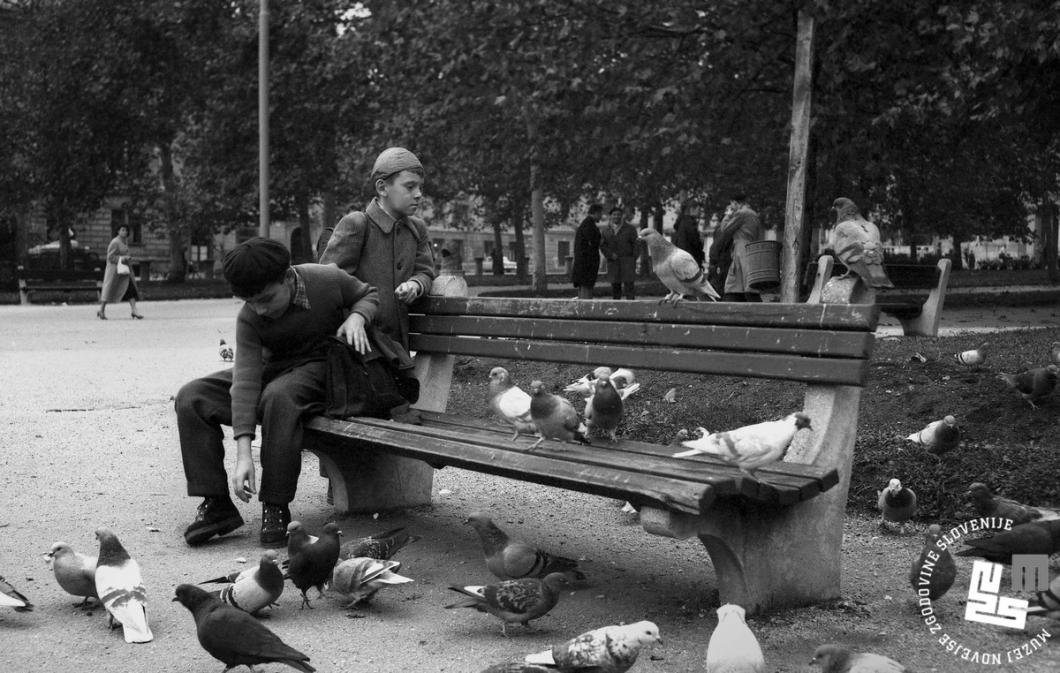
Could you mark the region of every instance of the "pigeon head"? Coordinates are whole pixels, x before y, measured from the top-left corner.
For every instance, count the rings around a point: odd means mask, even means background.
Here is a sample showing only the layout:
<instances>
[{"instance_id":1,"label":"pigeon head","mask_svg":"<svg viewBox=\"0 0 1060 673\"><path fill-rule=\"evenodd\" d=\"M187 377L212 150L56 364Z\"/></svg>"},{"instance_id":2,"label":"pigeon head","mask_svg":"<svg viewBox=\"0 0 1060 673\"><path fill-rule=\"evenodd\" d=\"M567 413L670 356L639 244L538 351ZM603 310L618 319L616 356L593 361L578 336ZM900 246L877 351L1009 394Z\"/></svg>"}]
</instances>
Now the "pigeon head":
<instances>
[{"instance_id":1,"label":"pigeon head","mask_svg":"<svg viewBox=\"0 0 1060 673\"><path fill-rule=\"evenodd\" d=\"M342 531L337 524L333 522L328 522L330 523L325 524L322 530L323 535L326 535L336 537L336 538L342 535Z\"/></svg>"},{"instance_id":2,"label":"pigeon head","mask_svg":"<svg viewBox=\"0 0 1060 673\"><path fill-rule=\"evenodd\" d=\"M287 529L289 533L293 533L302 530L302 524L298 521L291 521L288 525Z\"/></svg>"},{"instance_id":3,"label":"pigeon head","mask_svg":"<svg viewBox=\"0 0 1060 673\"><path fill-rule=\"evenodd\" d=\"M508 371L502 367L494 367L489 374L489 378L491 381L504 382L508 381L510 376Z\"/></svg>"},{"instance_id":4,"label":"pigeon head","mask_svg":"<svg viewBox=\"0 0 1060 673\"><path fill-rule=\"evenodd\" d=\"M931 543L937 541L941 534L941 527L937 524L931 524L926 531L925 536L926 542Z\"/></svg>"},{"instance_id":5,"label":"pigeon head","mask_svg":"<svg viewBox=\"0 0 1060 673\"><path fill-rule=\"evenodd\" d=\"M489 526L491 522L491 518L483 512L475 511L470 513L464 521L465 524L469 524L476 528L483 526Z\"/></svg>"},{"instance_id":6,"label":"pigeon head","mask_svg":"<svg viewBox=\"0 0 1060 673\"><path fill-rule=\"evenodd\" d=\"M645 228L638 231L638 238L643 239L647 239L650 243L652 239L661 238L661 234L655 230L651 228Z\"/></svg>"},{"instance_id":7,"label":"pigeon head","mask_svg":"<svg viewBox=\"0 0 1060 673\"><path fill-rule=\"evenodd\" d=\"M264 551L261 557L260 562L264 564L270 563L274 564L278 564L278 556L275 550L269 549Z\"/></svg>"},{"instance_id":8,"label":"pigeon head","mask_svg":"<svg viewBox=\"0 0 1060 673\"><path fill-rule=\"evenodd\" d=\"M845 197L841 197L834 200L832 208L836 214L836 223L842 222L846 220L854 218L860 214L857 205L851 200Z\"/></svg>"},{"instance_id":9,"label":"pigeon head","mask_svg":"<svg viewBox=\"0 0 1060 673\"><path fill-rule=\"evenodd\" d=\"M737 619L740 623L745 623L745 615L746 613L744 608L735 604L725 604L717 609L719 624L729 619Z\"/></svg>"},{"instance_id":10,"label":"pigeon head","mask_svg":"<svg viewBox=\"0 0 1060 673\"><path fill-rule=\"evenodd\" d=\"M848 670L845 666L851 655L850 651L838 644L826 644L818 647L815 651L813 658L810 663L812 665L819 665L823 671L837 671Z\"/></svg>"},{"instance_id":11,"label":"pigeon head","mask_svg":"<svg viewBox=\"0 0 1060 673\"><path fill-rule=\"evenodd\" d=\"M900 480L896 478L890 479L886 490L891 493L899 493L902 489L902 484Z\"/></svg>"},{"instance_id":12,"label":"pigeon head","mask_svg":"<svg viewBox=\"0 0 1060 673\"><path fill-rule=\"evenodd\" d=\"M566 573L558 572L553 572L546 575L542 580L545 586L556 592L571 587L571 583L570 579Z\"/></svg>"},{"instance_id":13,"label":"pigeon head","mask_svg":"<svg viewBox=\"0 0 1060 673\"><path fill-rule=\"evenodd\" d=\"M100 544L98 560L99 565L106 565L110 564L117 565L129 559L130 558L127 552L121 544L116 535L108 528L103 527L95 530L95 536L99 540Z\"/></svg>"},{"instance_id":14,"label":"pigeon head","mask_svg":"<svg viewBox=\"0 0 1060 673\"><path fill-rule=\"evenodd\" d=\"M811 428L811 420L808 415L801 412L797 412L793 414L795 421L796 430L806 428Z\"/></svg>"},{"instance_id":15,"label":"pigeon head","mask_svg":"<svg viewBox=\"0 0 1060 673\"><path fill-rule=\"evenodd\" d=\"M612 374L611 368L604 366L600 366L593 370L593 374L595 378L600 378L601 376L610 378Z\"/></svg>"},{"instance_id":16,"label":"pigeon head","mask_svg":"<svg viewBox=\"0 0 1060 673\"><path fill-rule=\"evenodd\" d=\"M60 541L53 544L50 550L43 555L50 560L56 556L61 556L72 552L72 548L65 542Z\"/></svg>"},{"instance_id":17,"label":"pigeon head","mask_svg":"<svg viewBox=\"0 0 1060 673\"><path fill-rule=\"evenodd\" d=\"M605 377L598 377L594 384L595 391L599 392L605 390L612 387L612 384L609 378Z\"/></svg>"},{"instance_id":18,"label":"pigeon head","mask_svg":"<svg viewBox=\"0 0 1060 673\"><path fill-rule=\"evenodd\" d=\"M197 586L190 584L181 584L176 587L175 596L172 601L181 603L182 605L193 613L204 604L214 600L210 593Z\"/></svg>"},{"instance_id":19,"label":"pigeon head","mask_svg":"<svg viewBox=\"0 0 1060 673\"><path fill-rule=\"evenodd\" d=\"M630 635L631 639L642 645L653 644L662 644L662 640L659 632L659 628L654 622L648 621L640 621L624 627Z\"/></svg>"},{"instance_id":20,"label":"pigeon head","mask_svg":"<svg viewBox=\"0 0 1060 673\"><path fill-rule=\"evenodd\" d=\"M536 396L545 394L545 390L543 382L539 380L534 380L536 381L531 382L529 389L531 395Z\"/></svg>"},{"instance_id":21,"label":"pigeon head","mask_svg":"<svg viewBox=\"0 0 1060 673\"><path fill-rule=\"evenodd\" d=\"M966 495L969 499L978 502L989 500L993 495L989 488L985 484L978 482L974 482L969 487L969 489Z\"/></svg>"}]
</instances>

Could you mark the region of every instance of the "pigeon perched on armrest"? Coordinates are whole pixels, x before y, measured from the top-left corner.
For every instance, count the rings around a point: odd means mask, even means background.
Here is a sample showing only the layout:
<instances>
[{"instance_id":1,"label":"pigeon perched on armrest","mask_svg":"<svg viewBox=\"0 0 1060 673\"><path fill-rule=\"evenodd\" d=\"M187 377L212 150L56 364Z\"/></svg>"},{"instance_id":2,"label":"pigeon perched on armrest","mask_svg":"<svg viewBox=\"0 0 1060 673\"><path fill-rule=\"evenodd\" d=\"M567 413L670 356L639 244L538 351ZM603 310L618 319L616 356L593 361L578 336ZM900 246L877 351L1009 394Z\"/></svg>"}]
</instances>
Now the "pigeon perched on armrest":
<instances>
[{"instance_id":1,"label":"pigeon perched on armrest","mask_svg":"<svg viewBox=\"0 0 1060 673\"><path fill-rule=\"evenodd\" d=\"M884 268L882 248L879 229L876 225L862 217L856 204L849 199L841 197L834 201L833 208L836 213L836 224L833 234L833 247L839 260L847 269L846 276L857 274L866 286L874 288L892 288L893 284L889 279Z\"/></svg>"},{"instance_id":2,"label":"pigeon perched on armrest","mask_svg":"<svg viewBox=\"0 0 1060 673\"><path fill-rule=\"evenodd\" d=\"M706 298L716 302L720 296L710 283L704 270L688 252L677 247L663 237L661 233L650 228L639 230L638 237L646 242L652 265L652 269L670 293L660 301L676 304L686 296L697 298Z\"/></svg>"}]
</instances>

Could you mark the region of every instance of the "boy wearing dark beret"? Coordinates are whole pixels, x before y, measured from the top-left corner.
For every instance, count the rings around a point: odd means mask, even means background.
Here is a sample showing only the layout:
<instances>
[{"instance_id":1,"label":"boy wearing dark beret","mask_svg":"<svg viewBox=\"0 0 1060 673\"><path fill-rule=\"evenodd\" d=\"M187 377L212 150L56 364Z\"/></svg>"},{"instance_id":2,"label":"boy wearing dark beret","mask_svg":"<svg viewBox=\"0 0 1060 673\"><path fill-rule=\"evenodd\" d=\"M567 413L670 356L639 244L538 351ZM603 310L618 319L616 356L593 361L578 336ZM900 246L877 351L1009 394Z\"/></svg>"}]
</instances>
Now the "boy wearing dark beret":
<instances>
[{"instance_id":1,"label":"boy wearing dark beret","mask_svg":"<svg viewBox=\"0 0 1060 673\"><path fill-rule=\"evenodd\" d=\"M184 532L186 543L194 546L243 526L243 519L229 495L229 487L245 503L257 492L262 503L261 545L284 545L291 517L288 504L293 500L301 466L302 426L304 417L323 411L325 391L325 347L329 337L337 334L363 354L370 349L365 328L377 314L379 299L377 289L335 267L316 264L290 265L290 254L280 242L256 237L237 246L223 258L224 275L236 296L246 301L237 316L234 367L186 383L178 392L175 403L183 463L190 496L203 498L195 519ZM231 426L238 451L234 469L229 479L224 468L223 425ZM261 426L261 483L258 491L251 445L258 422Z\"/></svg>"}]
</instances>

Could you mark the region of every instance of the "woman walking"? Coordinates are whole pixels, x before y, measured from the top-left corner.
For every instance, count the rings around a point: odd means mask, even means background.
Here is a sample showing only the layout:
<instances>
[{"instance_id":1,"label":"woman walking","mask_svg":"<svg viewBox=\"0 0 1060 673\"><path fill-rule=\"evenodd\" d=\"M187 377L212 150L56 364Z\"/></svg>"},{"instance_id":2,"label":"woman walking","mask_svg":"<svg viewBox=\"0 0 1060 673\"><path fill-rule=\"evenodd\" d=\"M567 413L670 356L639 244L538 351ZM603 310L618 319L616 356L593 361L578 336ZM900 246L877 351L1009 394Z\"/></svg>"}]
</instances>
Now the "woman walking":
<instances>
[{"instance_id":1,"label":"woman walking","mask_svg":"<svg viewBox=\"0 0 1060 673\"><path fill-rule=\"evenodd\" d=\"M100 308L97 312L97 317L101 320L107 320L105 312L108 303L126 301L130 302L131 318L142 320L143 316L137 312L136 303L140 297L136 283L131 271L129 249L127 241L129 233L128 226L119 227L117 235L108 246L106 258L106 266L102 291Z\"/></svg>"}]
</instances>

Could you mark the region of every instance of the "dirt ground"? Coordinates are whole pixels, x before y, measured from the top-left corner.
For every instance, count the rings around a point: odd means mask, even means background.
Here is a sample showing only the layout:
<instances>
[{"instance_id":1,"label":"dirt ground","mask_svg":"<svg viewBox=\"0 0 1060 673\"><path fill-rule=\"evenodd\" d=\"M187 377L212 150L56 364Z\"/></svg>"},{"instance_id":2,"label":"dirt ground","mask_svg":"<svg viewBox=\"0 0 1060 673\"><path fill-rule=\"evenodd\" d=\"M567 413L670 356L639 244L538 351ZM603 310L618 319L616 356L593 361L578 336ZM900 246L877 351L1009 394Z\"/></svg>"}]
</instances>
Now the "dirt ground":
<instances>
[{"instance_id":1,"label":"dirt ground","mask_svg":"<svg viewBox=\"0 0 1060 673\"><path fill-rule=\"evenodd\" d=\"M0 460L5 485L0 517L0 573L34 601L34 613L0 612L0 640L11 671L219 671L223 666L198 647L190 614L170 599L177 583L198 581L243 567L241 561L256 559L260 507L242 506L248 526L216 543L190 550L179 537L197 502L185 496L170 397L184 381L222 367L216 351L218 337L232 337L235 301L144 302L145 321L131 321L118 305L107 322L96 321L93 306L0 307ZM307 653L319 671L438 671L472 673L606 624L649 619L659 624L665 644L642 656L633 672L701 671L718 604L709 559L699 543L649 536L612 501L448 468L436 473L432 508L338 519L347 539L403 524L424 538L399 554L403 572L416 582L381 593L370 608L347 613L333 597L314 601L315 610L300 610L298 593L289 585L266 624L291 645ZM939 644L920 618L905 576L921 544L919 535L882 535L873 515L854 508L845 527L842 599L829 605L781 612L750 620L771 671L806 671L814 647L827 641L893 656L919 671L957 671L970 667ZM461 521L473 509L487 510L512 534L581 561L591 585L568 596L530 632L517 628L505 639L495 619L472 611L442 609L455 595L446 586L490 582L474 533ZM126 645L118 631L108 632L102 611L82 611L55 583L42 555L57 539L94 553L94 529L111 526L143 568L155 641L145 645ZM934 395L957 401L972 388L966 372L948 374L946 356L975 335L949 340L880 341L876 374L896 372L932 398L897 397L888 408L866 391L861 418L873 450L885 450L894 436L942 409ZM998 412L983 427L998 427L998 439L968 438L979 450L995 451L1004 443L1055 450L1056 399L1036 416L996 387L991 370L976 375L984 390L970 408ZM934 606L948 636L981 651L1003 652L1026 644L1043 626L1056 636L1060 622L1031 621L1023 631L975 625L962 619L969 567L962 558L957 586ZM332 518L314 458L307 455L293 512L312 532ZM456 373L453 402L475 406L488 364L467 360ZM1060 670L1060 646L1051 641L1019 662L982 669L1041 672ZM1018 332L1003 343L1006 351L1060 337L1055 329L1049 335ZM651 417L660 408L662 391L641 398ZM928 363L912 362L907 349L927 355ZM1017 327L1046 322L1033 315ZM895 396L893 386L873 394ZM739 389L729 404L753 389ZM1022 427L1040 434L1029 440Z\"/></svg>"}]
</instances>

